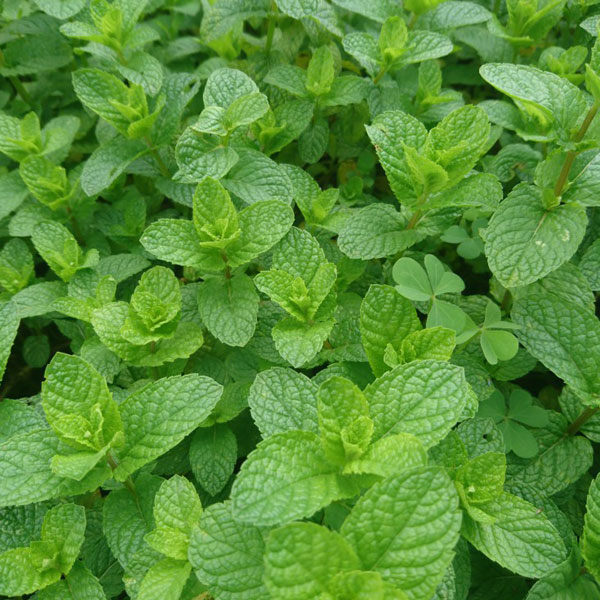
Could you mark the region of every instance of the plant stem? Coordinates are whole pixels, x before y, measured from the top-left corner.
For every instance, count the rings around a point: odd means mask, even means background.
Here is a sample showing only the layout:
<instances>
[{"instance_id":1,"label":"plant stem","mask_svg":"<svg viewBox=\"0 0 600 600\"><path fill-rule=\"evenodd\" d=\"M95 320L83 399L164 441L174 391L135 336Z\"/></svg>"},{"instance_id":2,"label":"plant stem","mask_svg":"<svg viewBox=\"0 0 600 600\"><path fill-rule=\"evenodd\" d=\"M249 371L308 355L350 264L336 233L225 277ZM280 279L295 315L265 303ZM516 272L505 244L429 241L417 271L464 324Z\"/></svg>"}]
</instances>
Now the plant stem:
<instances>
[{"instance_id":1,"label":"plant stem","mask_svg":"<svg viewBox=\"0 0 600 600\"><path fill-rule=\"evenodd\" d=\"M567 430L567 435L575 435L586 422L600 410L600 407L586 407L582 412L577 418L577 419L570 424Z\"/></svg>"},{"instance_id":2,"label":"plant stem","mask_svg":"<svg viewBox=\"0 0 600 600\"><path fill-rule=\"evenodd\" d=\"M417 224L422 216L422 210L418 209L417 209L409 221L406 227L407 230L413 229Z\"/></svg>"},{"instance_id":3,"label":"plant stem","mask_svg":"<svg viewBox=\"0 0 600 600\"><path fill-rule=\"evenodd\" d=\"M276 14L276 5L272 0L268 20L267 36L266 38L265 51L267 55L270 54L272 46L274 35L276 23L275 12Z\"/></svg>"},{"instance_id":4,"label":"plant stem","mask_svg":"<svg viewBox=\"0 0 600 600\"><path fill-rule=\"evenodd\" d=\"M511 292L507 289L505 291L501 301L501 305L500 307L502 311L507 312L508 312L509 308L512 298Z\"/></svg>"},{"instance_id":5,"label":"plant stem","mask_svg":"<svg viewBox=\"0 0 600 600\"><path fill-rule=\"evenodd\" d=\"M33 102L31 97L25 88L20 80L15 76L9 76L9 80L22 100L31 107L33 106Z\"/></svg>"},{"instance_id":6,"label":"plant stem","mask_svg":"<svg viewBox=\"0 0 600 600\"><path fill-rule=\"evenodd\" d=\"M373 80L374 85L375 84L378 84L379 82L385 74L386 73L386 69L383 67L382 66L380 70L377 74Z\"/></svg>"},{"instance_id":7,"label":"plant stem","mask_svg":"<svg viewBox=\"0 0 600 600\"><path fill-rule=\"evenodd\" d=\"M166 165L162 159L157 149L153 146L152 142L148 136L144 137L144 139L150 150L150 151L156 162L162 175L167 178L170 178L170 173Z\"/></svg>"},{"instance_id":8,"label":"plant stem","mask_svg":"<svg viewBox=\"0 0 600 600\"><path fill-rule=\"evenodd\" d=\"M577 151L572 150L567 153L566 158L556 183L554 190L554 194L557 198L561 196L567 183L569 172L578 153ZM588 112L580 128L576 134L573 140L576 143L580 142L583 138L595 116L598 110L598 105L594 104Z\"/></svg>"}]
</instances>

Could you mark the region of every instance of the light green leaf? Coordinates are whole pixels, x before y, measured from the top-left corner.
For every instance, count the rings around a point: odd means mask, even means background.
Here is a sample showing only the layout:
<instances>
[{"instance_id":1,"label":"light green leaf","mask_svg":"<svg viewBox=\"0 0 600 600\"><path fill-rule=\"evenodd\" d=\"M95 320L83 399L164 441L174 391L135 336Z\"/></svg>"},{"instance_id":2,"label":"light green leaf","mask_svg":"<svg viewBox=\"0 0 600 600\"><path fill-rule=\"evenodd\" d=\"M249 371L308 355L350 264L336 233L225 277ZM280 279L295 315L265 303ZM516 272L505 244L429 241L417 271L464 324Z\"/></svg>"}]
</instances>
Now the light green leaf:
<instances>
[{"instance_id":1,"label":"light green leaf","mask_svg":"<svg viewBox=\"0 0 600 600\"><path fill-rule=\"evenodd\" d=\"M596 477L590 486L587 497L585 518L582 541L582 552L586 567L597 580L600 578L600 481L600 477Z\"/></svg>"},{"instance_id":2,"label":"light green leaf","mask_svg":"<svg viewBox=\"0 0 600 600\"><path fill-rule=\"evenodd\" d=\"M411 434L401 433L382 438L371 444L363 455L347 463L344 467L344 473L353 474L372 474L384 477L388 477L399 474L406 470L427 465L427 452L419 440Z\"/></svg>"},{"instance_id":3,"label":"light green leaf","mask_svg":"<svg viewBox=\"0 0 600 600\"><path fill-rule=\"evenodd\" d=\"M518 300L515 304L511 316L514 322L522 327L517 333L521 342L530 353L563 380L584 398L588 396L597 397L600 393L600 377L597 366L600 360L600 322L597 317L582 307L551 296L541 296L533 295Z\"/></svg>"},{"instance_id":4,"label":"light green leaf","mask_svg":"<svg viewBox=\"0 0 600 600\"><path fill-rule=\"evenodd\" d=\"M274 435L261 442L248 457L236 479L232 488L233 514L237 520L259 526L280 524L312 515L316 511L335 500L355 495L357 490L351 481L343 478L326 458L318 436L311 432L291 431Z\"/></svg>"},{"instance_id":5,"label":"light green leaf","mask_svg":"<svg viewBox=\"0 0 600 600\"><path fill-rule=\"evenodd\" d=\"M358 558L349 543L338 533L314 523L293 523L272 531L268 537L265 554L265 583L272 596L287 600L312 600L318 597L328 597L334 589L332 579L340 572L353 570L359 567Z\"/></svg>"},{"instance_id":6,"label":"light green leaf","mask_svg":"<svg viewBox=\"0 0 600 600\"><path fill-rule=\"evenodd\" d=\"M421 234L413 229L407 230L405 219L391 205L375 203L353 212L341 229L339 234L338 243L340 250L350 258L360 258L364 260L392 256L412 246L421 239Z\"/></svg>"},{"instance_id":7,"label":"light green leaf","mask_svg":"<svg viewBox=\"0 0 600 600\"><path fill-rule=\"evenodd\" d=\"M550 570L558 566L566 557L567 552L559 533L543 513L530 503L514 495L504 493L487 505L479 505L480 509L485 511L495 521L491 523L476 522L466 515L463 523L462 534L473 546L492 560L513 572L528 578L538 578L543 576Z\"/></svg>"},{"instance_id":8,"label":"light green leaf","mask_svg":"<svg viewBox=\"0 0 600 600\"><path fill-rule=\"evenodd\" d=\"M303 323L291 317L286 317L277 323L272 330L272 336L277 350L283 358L296 368L301 367L314 358L322 348L325 341L329 336L334 324L334 320L318 321L313 324Z\"/></svg>"},{"instance_id":9,"label":"light green leaf","mask_svg":"<svg viewBox=\"0 0 600 600\"><path fill-rule=\"evenodd\" d=\"M149 569L140 586L137 596L137 600L179 600L191 570L191 566L187 561L175 560L171 558L166 558L156 563Z\"/></svg>"},{"instance_id":10,"label":"light green leaf","mask_svg":"<svg viewBox=\"0 0 600 600\"><path fill-rule=\"evenodd\" d=\"M206 582L213 595L226 600L262 600L267 593L263 581L264 565L263 561L264 545L263 533L259 528L244 524L233 518L230 500L225 503L214 504L207 508L201 517L199 527L192 532L189 553L189 559L200 581Z\"/></svg>"},{"instance_id":11,"label":"light green leaf","mask_svg":"<svg viewBox=\"0 0 600 600\"><path fill-rule=\"evenodd\" d=\"M115 472L115 477L122 481L140 467L161 455L173 447L198 426L210 413L221 396L222 387L210 378L193 374L163 378L147 385L130 395L119 407L125 434L125 445L115 454L118 466Z\"/></svg>"},{"instance_id":12,"label":"light green leaf","mask_svg":"<svg viewBox=\"0 0 600 600\"><path fill-rule=\"evenodd\" d=\"M293 211L289 205L279 200L269 200L254 203L240 211L239 216L240 237L226 249L229 263L233 268L242 265L252 260L270 249L286 235L292 226L294 218Z\"/></svg>"},{"instance_id":13,"label":"light green leaf","mask_svg":"<svg viewBox=\"0 0 600 600\"><path fill-rule=\"evenodd\" d=\"M229 279L221 276L208 279L199 287L198 296L198 303L199 311L202 321L209 331L222 342L230 346L245 346L253 335L256 327L259 303L259 296L251 278L240 272Z\"/></svg>"},{"instance_id":14,"label":"light green leaf","mask_svg":"<svg viewBox=\"0 0 600 600\"><path fill-rule=\"evenodd\" d=\"M58 477L51 471L50 464L53 456L67 452L69 448L61 443L51 430L45 429L13 436L0 447L0 471L3 475L0 491L0 507L27 504L60 497L81 494L95 489L109 477L110 470L107 464L99 465L79 481Z\"/></svg>"},{"instance_id":15,"label":"light green leaf","mask_svg":"<svg viewBox=\"0 0 600 600\"><path fill-rule=\"evenodd\" d=\"M213 496L217 494L224 488L232 474L238 457L237 448L237 440L235 435L227 424L217 424L212 427L198 429L194 434L191 441L189 457L192 470L196 479L203 489Z\"/></svg>"},{"instance_id":16,"label":"light green leaf","mask_svg":"<svg viewBox=\"0 0 600 600\"><path fill-rule=\"evenodd\" d=\"M76 562L66 578L57 582L50 586L40 591L36 596L36 600L106 600L106 594L100 582L86 566L81 562Z\"/></svg>"},{"instance_id":17,"label":"light green leaf","mask_svg":"<svg viewBox=\"0 0 600 600\"><path fill-rule=\"evenodd\" d=\"M373 423L369 417L369 406L363 393L357 386L347 379L337 376L333 376L321 384L318 393L318 414L320 435L323 448L328 459L335 464L343 464L364 454L370 442L373 431Z\"/></svg>"},{"instance_id":18,"label":"light green leaf","mask_svg":"<svg viewBox=\"0 0 600 600\"><path fill-rule=\"evenodd\" d=\"M260 152L247 148L237 150L239 159L227 174L227 177L222 180L223 185L231 192L248 204L266 200L278 200L290 204L292 197L293 191L290 179L280 165Z\"/></svg>"},{"instance_id":19,"label":"light green leaf","mask_svg":"<svg viewBox=\"0 0 600 600\"><path fill-rule=\"evenodd\" d=\"M410 433L416 437L428 448L444 438L459 419L472 393L465 379L464 369L447 363L430 360L425 360L399 366L384 374L365 389L365 394L369 402L371 415L375 425L374 439L401 432Z\"/></svg>"},{"instance_id":20,"label":"light green leaf","mask_svg":"<svg viewBox=\"0 0 600 600\"><path fill-rule=\"evenodd\" d=\"M419 330L421 326L416 311L411 303L390 286L378 285L371 285L362 301L360 311L360 331L363 346L374 374L379 377L388 369L384 361L384 356L387 345L391 344L394 349L399 349L404 339L409 335Z\"/></svg>"},{"instance_id":21,"label":"light green leaf","mask_svg":"<svg viewBox=\"0 0 600 600\"><path fill-rule=\"evenodd\" d=\"M221 68L213 71L208 78L203 96L204 106L219 106L226 109L236 100L248 94L258 92L258 88L255 82L247 75L240 70L228 68Z\"/></svg>"},{"instance_id":22,"label":"light green leaf","mask_svg":"<svg viewBox=\"0 0 600 600\"><path fill-rule=\"evenodd\" d=\"M430 598L452 560L454 546L458 540L461 520L457 495L451 481L442 469L434 467L423 467L409 470L376 484L360 498L342 526L341 533L351 543L361 562L363 568L380 572L384 580L401 588L411 600L423 600Z\"/></svg>"},{"instance_id":23,"label":"light green leaf","mask_svg":"<svg viewBox=\"0 0 600 600\"><path fill-rule=\"evenodd\" d=\"M515 287L529 284L543 277L559 267L574 254L584 235L587 223L587 218L583 207L573 204L562 204L548 211L544 206L540 190L530 185L523 184L513 189L494 214L485 233L485 251L491 271L505 287Z\"/></svg>"},{"instance_id":24,"label":"light green leaf","mask_svg":"<svg viewBox=\"0 0 600 600\"><path fill-rule=\"evenodd\" d=\"M37 251L53 270L63 281L68 282L79 269L96 266L99 258L97 249L92 249L84 253L79 246L75 238L67 228L55 221L43 221L35 226L32 233L32 241Z\"/></svg>"},{"instance_id":25,"label":"light green leaf","mask_svg":"<svg viewBox=\"0 0 600 600\"><path fill-rule=\"evenodd\" d=\"M18 313L15 309L15 305L11 302L5 302L0 307L0 381L1 381L10 355L11 349L19 327L20 319Z\"/></svg>"},{"instance_id":26,"label":"light green leaf","mask_svg":"<svg viewBox=\"0 0 600 600\"><path fill-rule=\"evenodd\" d=\"M440 361L449 361L456 345L456 335L453 330L442 327L432 327L411 333L403 339L400 349L401 358L405 362L411 362L417 360L423 360L432 359Z\"/></svg>"},{"instance_id":27,"label":"light green leaf","mask_svg":"<svg viewBox=\"0 0 600 600\"><path fill-rule=\"evenodd\" d=\"M566 142L577 125L584 117L587 112L588 108L583 92L568 80L547 71L542 71L532 66L512 64L491 63L484 65L480 68L480 73L484 80L513 99L520 110L527 115L534 119L544 128L554 127L557 131L559 139Z\"/></svg>"},{"instance_id":28,"label":"light green leaf","mask_svg":"<svg viewBox=\"0 0 600 600\"><path fill-rule=\"evenodd\" d=\"M248 402L253 419L264 438L274 434L292 430L300 430L318 433L317 404L317 395L318 387L307 377L301 373L290 368L273 367L257 375L250 389L248 397Z\"/></svg>"},{"instance_id":29,"label":"light green leaf","mask_svg":"<svg viewBox=\"0 0 600 600\"><path fill-rule=\"evenodd\" d=\"M122 433L122 425L117 405L108 389L105 379L88 363L80 357L57 352L45 370L45 380L42 386L42 404L49 423L59 436L98 451L105 446L115 442L115 436ZM76 415L87 421L89 427L84 438L75 437L63 426L64 420Z\"/></svg>"}]
</instances>

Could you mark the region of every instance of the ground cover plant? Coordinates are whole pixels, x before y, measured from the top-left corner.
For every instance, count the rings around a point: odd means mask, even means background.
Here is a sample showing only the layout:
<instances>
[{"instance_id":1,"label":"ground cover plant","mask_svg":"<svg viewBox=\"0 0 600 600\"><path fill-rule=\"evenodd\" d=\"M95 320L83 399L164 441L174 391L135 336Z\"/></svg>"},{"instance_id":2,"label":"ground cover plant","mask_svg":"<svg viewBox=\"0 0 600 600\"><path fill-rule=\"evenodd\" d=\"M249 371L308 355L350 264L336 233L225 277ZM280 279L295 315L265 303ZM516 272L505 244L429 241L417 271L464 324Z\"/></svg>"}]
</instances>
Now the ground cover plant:
<instances>
[{"instance_id":1,"label":"ground cover plant","mask_svg":"<svg viewBox=\"0 0 600 600\"><path fill-rule=\"evenodd\" d=\"M596 302L600 286L600 8L596 0L368 0L5 0L0 3L0 483L0 596L49 600L600 600L600 486L596 444L600 443L600 328Z\"/></svg>"}]
</instances>

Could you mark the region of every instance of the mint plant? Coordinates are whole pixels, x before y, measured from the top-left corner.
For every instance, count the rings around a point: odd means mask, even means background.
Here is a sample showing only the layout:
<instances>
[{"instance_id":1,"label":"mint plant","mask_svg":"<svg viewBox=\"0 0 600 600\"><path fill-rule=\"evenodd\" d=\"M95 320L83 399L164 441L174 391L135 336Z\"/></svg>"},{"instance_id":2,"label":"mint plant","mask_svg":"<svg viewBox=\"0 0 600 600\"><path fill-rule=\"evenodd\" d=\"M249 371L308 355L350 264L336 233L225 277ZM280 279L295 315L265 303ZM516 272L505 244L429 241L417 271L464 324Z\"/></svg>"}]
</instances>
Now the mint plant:
<instances>
[{"instance_id":1,"label":"mint plant","mask_svg":"<svg viewBox=\"0 0 600 600\"><path fill-rule=\"evenodd\" d=\"M600 441L600 116L600 12L595 1L383 0L8 0L0 6L0 597L37 600L600 600L600 478L595 458Z\"/></svg>"}]
</instances>

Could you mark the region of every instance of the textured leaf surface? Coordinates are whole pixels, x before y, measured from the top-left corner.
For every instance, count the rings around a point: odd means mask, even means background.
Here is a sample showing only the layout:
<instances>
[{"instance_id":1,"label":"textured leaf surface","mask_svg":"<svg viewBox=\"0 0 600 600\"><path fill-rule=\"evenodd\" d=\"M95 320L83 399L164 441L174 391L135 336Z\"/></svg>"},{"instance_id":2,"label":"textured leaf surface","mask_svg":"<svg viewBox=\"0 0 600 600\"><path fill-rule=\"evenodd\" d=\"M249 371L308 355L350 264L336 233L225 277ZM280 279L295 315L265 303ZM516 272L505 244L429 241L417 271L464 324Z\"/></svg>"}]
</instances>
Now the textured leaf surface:
<instances>
[{"instance_id":1,"label":"textured leaf surface","mask_svg":"<svg viewBox=\"0 0 600 600\"><path fill-rule=\"evenodd\" d=\"M600 359L600 321L586 309L568 302L548 296L532 295L516 302L511 315L514 321L522 327L517 333L521 342L531 354L578 392L593 396L600 394L600 376L597 369Z\"/></svg>"},{"instance_id":2,"label":"textured leaf surface","mask_svg":"<svg viewBox=\"0 0 600 600\"><path fill-rule=\"evenodd\" d=\"M463 536L480 551L493 560L508 569L526 577L539 578L560 564L566 558L566 549L558 531L536 507L521 498L506 493L485 507L485 512L496 520L490 524L478 523L465 516L462 532Z\"/></svg>"},{"instance_id":3,"label":"textured leaf surface","mask_svg":"<svg viewBox=\"0 0 600 600\"><path fill-rule=\"evenodd\" d=\"M265 554L265 584L273 597L292 600L310 600L332 591L332 579L337 573L358 568L359 561L351 546L341 535L313 523L294 523L272 531L268 538Z\"/></svg>"},{"instance_id":4,"label":"textured leaf surface","mask_svg":"<svg viewBox=\"0 0 600 600\"><path fill-rule=\"evenodd\" d=\"M306 376L292 369L275 367L257 374L250 390L248 401L253 418L263 437L292 430L300 430L318 433L317 404L317 393L318 387Z\"/></svg>"},{"instance_id":5,"label":"textured leaf surface","mask_svg":"<svg viewBox=\"0 0 600 600\"><path fill-rule=\"evenodd\" d=\"M541 192L532 186L523 185L513 190L501 204L493 216L486 231L485 251L490 269L503 285L510 288L529 284L543 277L559 267L573 255L582 240L587 222L585 211L581 206L573 204L564 204L550 211L545 209L541 197Z\"/></svg>"},{"instance_id":6,"label":"textured leaf surface","mask_svg":"<svg viewBox=\"0 0 600 600\"><path fill-rule=\"evenodd\" d=\"M245 462L234 484L232 491L233 511L235 518L242 522L260 526L280 524L311 515L317 510L336 500L353 495L356 491L352 483L344 479L325 458L318 436L310 432L293 431L274 435L261 442Z\"/></svg>"},{"instance_id":7,"label":"textured leaf surface","mask_svg":"<svg viewBox=\"0 0 600 600\"><path fill-rule=\"evenodd\" d=\"M360 315L360 327L362 342L370 364L376 377L382 375L388 368L384 361L384 356L387 345L391 344L394 349L398 350L402 342L409 334L420 329L420 323L415 310L411 302L390 286L374 285L369 288L361 304Z\"/></svg>"},{"instance_id":8,"label":"textured leaf surface","mask_svg":"<svg viewBox=\"0 0 600 600\"><path fill-rule=\"evenodd\" d=\"M234 275L231 279L221 278L214 278L206 280L199 290L198 300L200 316L203 322L212 334L225 344L232 346L245 346L254 333L258 313L259 297L252 280L245 274Z\"/></svg>"},{"instance_id":9,"label":"textured leaf surface","mask_svg":"<svg viewBox=\"0 0 600 600\"><path fill-rule=\"evenodd\" d=\"M371 410L371 417L375 423L374 439L401 432L410 433L418 438L428 448L442 439L456 423L468 401L471 392L465 378L463 369L447 363L428 360L399 366L388 372L367 387L365 391Z\"/></svg>"},{"instance_id":10,"label":"textured leaf surface","mask_svg":"<svg viewBox=\"0 0 600 600\"><path fill-rule=\"evenodd\" d=\"M226 600L261 600L267 592L263 582L264 565L263 556L265 543L263 531L256 527L241 523L233 518L230 501L224 503L211 505L203 514L198 527L192 534L189 553L189 559L199 579L206 582L213 594Z\"/></svg>"},{"instance_id":11,"label":"textured leaf surface","mask_svg":"<svg viewBox=\"0 0 600 600\"><path fill-rule=\"evenodd\" d=\"M430 597L443 576L453 557L453 549L458 539L461 519L456 492L447 475L439 468L417 468L387 479L373 486L357 503L344 523L341 532L353 546L364 568L380 572L385 580L398 586L412 599L424 600Z\"/></svg>"},{"instance_id":12,"label":"textured leaf surface","mask_svg":"<svg viewBox=\"0 0 600 600\"><path fill-rule=\"evenodd\" d=\"M121 404L120 409L125 435L125 444L116 455L118 466L114 475L122 480L140 467L156 458L177 444L200 424L210 413L221 396L222 390L221 386L207 377L196 375L188 375L165 378L147 385L132 394Z\"/></svg>"}]
</instances>

